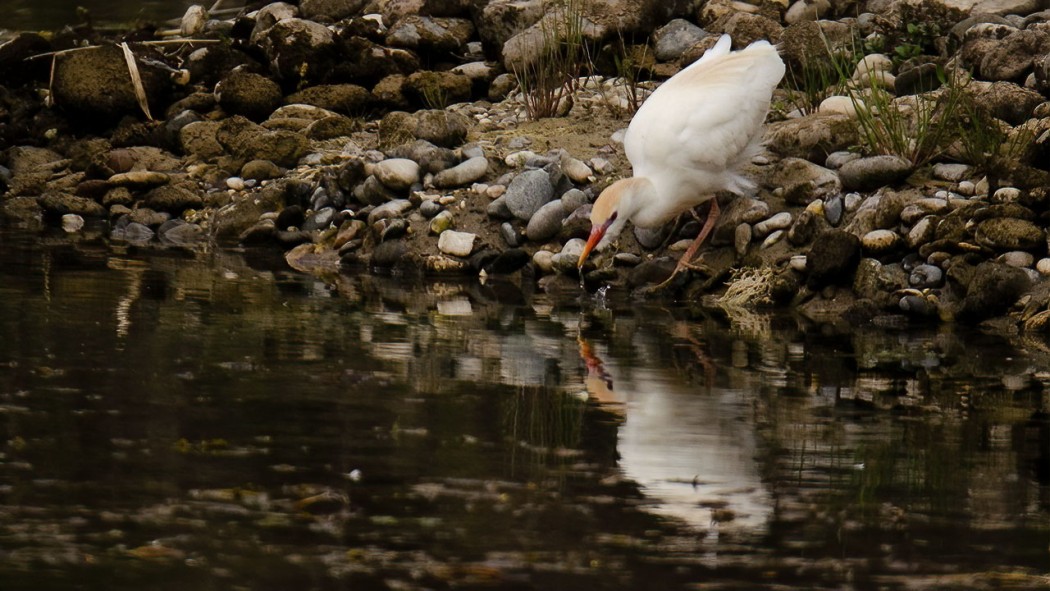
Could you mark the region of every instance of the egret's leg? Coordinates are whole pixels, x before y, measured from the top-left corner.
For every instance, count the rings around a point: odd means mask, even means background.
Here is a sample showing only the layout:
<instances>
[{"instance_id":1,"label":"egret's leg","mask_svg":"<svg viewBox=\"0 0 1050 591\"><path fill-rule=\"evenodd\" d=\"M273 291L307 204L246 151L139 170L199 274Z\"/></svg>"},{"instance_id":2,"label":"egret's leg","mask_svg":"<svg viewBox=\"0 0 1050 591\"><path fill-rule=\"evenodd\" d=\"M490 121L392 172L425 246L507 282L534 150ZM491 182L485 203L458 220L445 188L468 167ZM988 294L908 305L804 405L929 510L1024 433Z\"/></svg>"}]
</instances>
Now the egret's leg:
<instances>
[{"instance_id":1,"label":"egret's leg","mask_svg":"<svg viewBox=\"0 0 1050 591\"><path fill-rule=\"evenodd\" d=\"M711 197L707 218L700 232L679 260L679 261L670 277L669 277L655 288L659 289L666 287L682 270L695 268L691 263L696 253L700 246L712 231L719 216L720 212L716 197Z\"/></svg>"}]
</instances>

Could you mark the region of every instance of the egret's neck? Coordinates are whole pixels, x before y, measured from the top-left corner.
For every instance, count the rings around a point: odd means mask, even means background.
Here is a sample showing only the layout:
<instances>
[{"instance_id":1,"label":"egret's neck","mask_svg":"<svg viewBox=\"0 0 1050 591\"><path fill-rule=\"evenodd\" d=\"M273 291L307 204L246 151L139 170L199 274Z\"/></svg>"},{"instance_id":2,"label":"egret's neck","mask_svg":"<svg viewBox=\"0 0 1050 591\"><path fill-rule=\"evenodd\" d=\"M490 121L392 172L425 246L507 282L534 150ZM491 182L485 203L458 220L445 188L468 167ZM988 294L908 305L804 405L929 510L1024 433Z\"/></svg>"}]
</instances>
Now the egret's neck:
<instances>
[{"instance_id":1,"label":"egret's neck","mask_svg":"<svg viewBox=\"0 0 1050 591\"><path fill-rule=\"evenodd\" d=\"M662 220L653 220L651 214L653 208L659 206L658 193L653 183L647 177L633 177L628 179L624 179L618 182L623 184L622 195L619 207L619 218L625 222L630 219L637 226L650 227L660 224Z\"/></svg>"}]
</instances>

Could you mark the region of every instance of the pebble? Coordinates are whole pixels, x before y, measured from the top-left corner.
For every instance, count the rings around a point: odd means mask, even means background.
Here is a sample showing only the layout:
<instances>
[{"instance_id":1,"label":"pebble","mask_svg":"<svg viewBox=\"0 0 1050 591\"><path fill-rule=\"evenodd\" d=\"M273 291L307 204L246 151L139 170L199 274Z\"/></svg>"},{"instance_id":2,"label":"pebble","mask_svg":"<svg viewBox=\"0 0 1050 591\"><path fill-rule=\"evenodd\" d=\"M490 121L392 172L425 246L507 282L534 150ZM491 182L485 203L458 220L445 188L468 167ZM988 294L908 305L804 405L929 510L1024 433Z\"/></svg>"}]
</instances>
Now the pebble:
<instances>
[{"instance_id":1,"label":"pebble","mask_svg":"<svg viewBox=\"0 0 1050 591\"><path fill-rule=\"evenodd\" d=\"M735 250L739 256L743 257L747 252L753 236L752 226L746 223L741 223L736 226L734 233L734 246Z\"/></svg>"},{"instance_id":2,"label":"pebble","mask_svg":"<svg viewBox=\"0 0 1050 591\"><path fill-rule=\"evenodd\" d=\"M581 255L586 244L586 241L580 238L573 238L566 242L559 254L565 254L569 256L574 257L578 260L579 256Z\"/></svg>"},{"instance_id":3,"label":"pebble","mask_svg":"<svg viewBox=\"0 0 1050 591\"><path fill-rule=\"evenodd\" d=\"M506 244L514 249L523 243L523 238L520 232L509 222L505 222L500 225L499 230L501 236Z\"/></svg>"},{"instance_id":4,"label":"pebble","mask_svg":"<svg viewBox=\"0 0 1050 591\"><path fill-rule=\"evenodd\" d=\"M74 233L79 231L84 227L85 221L83 217L77 214L69 213L61 216L61 226L64 231L68 233Z\"/></svg>"},{"instance_id":5,"label":"pebble","mask_svg":"<svg viewBox=\"0 0 1050 591\"><path fill-rule=\"evenodd\" d=\"M277 228L284 231L290 227L300 227L305 219L302 207L298 205L290 205L278 212L274 218Z\"/></svg>"},{"instance_id":6,"label":"pebble","mask_svg":"<svg viewBox=\"0 0 1050 591\"><path fill-rule=\"evenodd\" d=\"M932 168L932 173L935 178L951 182L959 182L965 179L972 174L973 170L972 166L966 164L956 163L937 163Z\"/></svg>"},{"instance_id":7,"label":"pebble","mask_svg":"<svg viewBox=\"0 0 1050 591\"><path fill-rule=\"evenodd\" d=\"M801 273L805 272L807 267L807 257L804 255L795 255L789 258L789 267L794 270Z\"/></svg>"},{"instance_id":8,"label":"pebble","mask_svg":"<svg viewBox=\"0 0 1050 591\"><path fill-rule=\"evenodd\" d=\"M486 209L486 214L490 217L500 220L507 220L512 219L515 217L508 208L506 200L504 196L500 196L489 203Z\"/></svg>"},{"instance_id":9,"label":"pebble","mask_svg":"<svg viewBox=\"0 0 1050 591\"><path fill-rule=\"evenodd\" d=\"M226 186L230 189L236 191L240 191L245 188L245 184L244 179L234 176L226 179Z\"/></svg>"},{"instance_id":10,"label":"pebble","mask_svg":"<svg viewBox=\"0 0 1050 591\"><path fill-rule=\"evenodd\" d=\"M553 260L554 253L541 249L536 251L533 255L532 260L536 267L545 273L550 273L554 271Z\"/></svg>"},{"instance_id":11,"label":"pebble","mask_svg":"<svg viewBox=\"0 0 1050 591\"><path fill-rule=\"evenodd\" d=\"M514 178L508 187L505 195L506 205L512 215L521 221L527 221L545 204L550 201L553 195L553 190L548 173L540 168L523 172Z\"/></svg>"},{"instance_id":12,"label":"pebble","mask_svg":"<svg viewBox=\"0 0 1050 591\"><path fill-rule=\"evenodd\" d=\"M810 242L818 229L818 222L820 214L813 211L808 208L801 212L795 221L788 230L787 238L794 246L802 246ZM820 203L819 201L814 203Z\"/></svg>"},{"instance_id":13,"label":"pebble","mask_svg":"<svg viewBox=\"0 0 1050 591\"><path fill-rule=\"evenodd\" d=\"M1005 253L998 258L999 261L1007 265L1015 267L1031 267L1034 261L1034 256L1030 253L1023 251L1011 251Z\"/></svg>"},{"instance_id":14,"label":"pebble","mask_svg":"<svg viewBox=\"0 0 1050 591\"><path fill-rule=\"evenodd\" d=\"M755 199L751 199L747 204L746 209L740 214L740 220L745 223L754 224L763 220L769 217L770 207L767 202Z\"/></svg>"},{"instance_id":15,"label":"pebble","mask_svg":"<svg viewBox=\"0 0 1050 591\"><path fill-rule=\"evenodd\" d=\"M476 235L468 232L460 232L452 230L446 230L439 235L438 247L441 252L452 256L465 257L469 256L472 251Z\"/></svg>"},{"instance_id":16,"label":"pebble","mask_svg":"<svg viewBox=\"0 0 1050 591\"><path fill-rule=\"evenodd\" d=\"M369 176L365 181L357 185L353 190L354 197L360 201L369 204L378 205L398 197L386 187L374 176Z\"/></svg>"},{"instance_id":17,"label":"pebble","mask_svg":"<svg viewBox=\"0 0 1050 591\"><path fill-rule=\"evenodd\" d=\"M1050 276L1050 258L1041 258L1036 264L1036 269L1041 275L1046 276Z\"/></svg>"},{"instance_id":18,"label":"pebble","mask_svg":"<svg viewBox=\"0 0 1050 591\"><path fill-rule=\"evenodd\" d=\"M589 164L592 169L599 174L607 174L612 172L614 167L611 162L607 159L599 157L594 157L589 160Z\"/></svg>"},{"instance_id":19,"label":"pebble","mask_svg":"<svg viewBox=\"0 0 1050 591\"><path fill-rule=\"evenodd\" d=\"M860 153L842 150L830 153L827 157L825 163L825 167L834 170L841 168L847 162L861 158Z\"/></svg>"},{"instance_id":20,"label":"pebble","mask_svg":"<svg viewBox=\"0 0 1050 591\"><path fill-rule=\"evenodd\" d=\"M614 265L624 267L632 267L636 266L642 262L642 258L638 254L627 252L618 252L613 257L613 261Z\"/></svg>"},{"instance_id":21,"label":"pebble","mask_svg":"<svg viewBox=\"0 0 1050 591\"><path fill-rule=\"evenodd\" d=\"M484 156L478 156L469 159L451 168L441 171L434 176L433 185L439 188L449 188L465 186L484 177L488 170L489 162Z\"/></svg>"},{"instance_id":22,"label":"pebble","mask_svg":"<svg viewBox=\"0 0 1050 591\"><path fill-rule=\"evenodd\" d=\"M831 4L830 0L797 0L789 7L784 16L785 22L789 24L804 21L815 21L821 19L831 8Z\"/></svg>"},{"instance_id":23,"label":"pebble","mask_svg":"<svg viewBox=\"0 0 1050 591\"><path fill-rule=\"evenodd\" d=\"M555 237L561 229L563 220L565 216L565 209L561 200L557 199L544 204L528 221L525 234L530 241L537 242L542 242Z\"/></svg>"},{"instance_id":24,"label":"pebble","mask_svg":"<svg viewBox=\"0 0 1050 591\"><path fill-rule=\"evenodd\" d=\"M1019 189L1012 187L1002 187L995 191L991 200L996 203L1011 203L1017 201L1021 194Z\"/></svg>"},{"instance_id":25,"label":"pebble","mask_svg":"<svg viewBox=\"0 0 1050 591\"><path fill-rule=\"evenodd\" d=\"M853 79L856 80L866 76L873 72L879 72L892 71L893 67L893 62L888 56L878 53L873 53L864 56L857 64L854 71Z\"/></svg>"},{"instance_id":26,"label":"pebble","mask_svg":"<svg viewBox=\"0 0 1050 591\"><path fill-rule=\"evenodd\" d=\"M823 100L818 107L817 111L820 113L834 113L852 116L856 114L858 105L863 109L863 101L845 96L837 95L835 96L830 96ZM835 168L830 166L828 168Z\"/></svg>"},{"instance_id":27,"label":"pebble","mask_svg":"<svg viewBox=\"0 0 1050 591\"><path fill-rule=\"evenodd\" d=\"M380 237L380 241L383 242L399 238L407 234L409 227L408 221L402 218L385 218L378 221L374 226Z\"/></svg>"},{"instance_id":28,"label":"pebble","mask_svg":"<svg viewBox=\"0 0 1050 591\"><path fill-rule=\"evenodd\" d=\"M882 254L888 252L897 246L900 240L900 236L891 230L881 229L877 229L869 232L862 237L861 244L864 250L872 254Z\"/></svg>"},{"instance_id":29,"label":"pebble","mask_svg":"<svg viewBox=\"0 0 1050 591\"><path fill-rule=\"evenodd\" d=\"M956 192L962 195L967 196L971 196L975 194L976 190L975 184L972 181L966 180L964 181L960 181L956 186Z\"/></svg>"},{"instance_id":30,"label":"pebble","mask_svg":"<svg viewBox=\"0 0 1050 591\"><path fill-rule=\"evenodd\" d=\"M909 230L906 239L907 245L911 248L917 248L933 240L936 232L936 226L935 222L937 218L931 215L922 218Z\"/></svg>"},{"instance_id":31,"label":"pebble","mask_svg":"<svg viewBox=\"0 0 1050 591\"><path fill-rule=\"evenodd\" d=\"M129 221L136 222L149 227L157 227L169 220L171 216L166 212L159 212L147 207L140 207L131 211L128 215Z\"/></svg>"},{"instance_id":32,"label":"pebble","mask_svg":"<svg viewBox=\"0 0 1050 591\"><path fill-rule=\"evenodd\" d=\"M655 32L655 44L654 53L658 61L676 61L687 50L710 34L699 27L683 19L676 19L669 22Z\"/></svg>"},{"instance_id":33,"label":"pebble","mask_svg":"<svg viewBox=\"0 0 1050 591\"><path fill-rule=\"evenodd\" d=\"M392 158L381 161L373 166L373 173L379 182L389 189L396 191L405 191L420 180L421 168L415 161L405 158Z\"/></svg>"},{"instance_id":34,"label":"pebble","mask_svg":"<svg viewBox=\"0 0 1050 591\"><path fill-rule=\"evenodd\" d=\"M823 207L825 218L831 226L837 227L841 221L844 211L844 202L841 195L836 195L828 198L824 203Z\"/></svg>"},{"instance_id":35,"label":"pebble","mask_svg":"<svg viewBox=\"0 0 1050 591\"><path fill-rule=\"evenodd\" d=\"M395 217L399 217L412 208L412 203L407 199L395 199L374 208L368 215L368 222L370 225L380 219Z\"/></svg>"},{"instance_id":36,"label":"pebble","mask_svg":"<svg viewBox=\"0 0 1050 591\"><path fill-rule=\"evenodd\" d=\"M754 224L753 233L755 237L761 239L766 237L777 230L782 230L790 226L793 220L793 216L788 212L781 212L760 223Z\"/></svg>"},{"instance_id":37,"label":"pebble","mask_svg":"<svg viewBox=\"0 0 1050 591\"><path fill-rule=\"evenodd\" d=\"M684 238L686 239L681 239L674 242L667 247L667 251L679 252L683 252L687 250L691 245L694 239L690 238Z\"/></svg>"},{"instance_id":38,"label":"pebble","mask_svg":"<svg viewBox=\"0 0 1050 591\"><path fill-rule=\"evenodd\" d=\"M930 316L936 314L937 310L936 306L927 299L921 296L915 295L906 295L901 298L899 302L899 306L902 311L909 312L921 316Z\"/></svg>"},{"instance_id":39,"label":"pebble","mask_svg":"<svg viewBox=\"0 0 1050 591\"><path fill-rule=\"evenodd\" d=\"M846 212L852 212L856 210L864 200L860 194L855 192L850 192L843 196L844 205Z\"/></svg>"},{"instance_id":40,"label":"pebble","mask_svg":"<svg viewBox=\"0 0 1050 591\"><path fill-rule=\"evenodd\" d=\"M280 167L268 160L260 160L252 160L244 164L241 169L241 177L253 181L258 181L271 179L279 177L282 173Z\"/></svg>"},{"instance_id":41,"label":"pebble","mask_svg":"<svg viewBox=\"0 0 1050 591\"><path fill-rule=\"evenodd\" d=\"M582 184L589 182L594 174L590 167L582 161L576 158L569 156L567 152L563 152L561 160L561 166L562 170L566 176L575 183Z\"/></svg>"},{"instance_id":42,"label":"pebble","mask_svg":"<svg viewBox=\"0 0 1050 591\"><path fill-rule=\"evenodd\" d=\"M911 171L912 167L911 163L907 160L898 156L884 155L878 155L851 160L843 164L839 170L839 174L843 187L862 191L873 190L886 185L894 184L906 178Z\"/></svg>"},{"instance_id":43,"label":"pebble","mask_svg":"<svg viewBox=\"0 0 1050 591\"><path fill-rule=\"evenodd\" d=\"M572 273L577 267L579 257L579 253L567 252L563 248L563 251L554 255L551 260L554 271L561 273Z\"/></svg>"},{"instance_id":44,"label":"pebble","mask_svg":"<svg viewBox=\"0 0 1050 591\"><path fill-rule=\"evenodd\" d=\"M340 227L333 242L333 247L339 249L351 241L355 239L366 226L361 220L349 220Z\"/></svg>"},{"instance_id":45,"label":"pebble","mask_svg":"<svg viewBox=\"0 0 1050 591\"><path fill-rule=\"evenodd\" d=\"M453 214L449 211L445 210L437 214L431 221L429 226L429 230L432 234L439 235L443 234L447 230L453 226Z\"/></svg>"},{"instance_id":46,"label":"pebble","mask_svg":"<svg viewBox=\"0 0 1050 591\"><path fill-rule=\"evenodd\" d=\"M769 248L781 240L785 234L784 230L776 230L767 236L763 241L760 247L761 249Z\"/></svg>"},{"instance_id":47,"label":"pebble","mask_svg":"<svg viewBox=\"0 0 1050 591\"><path fill-rule=\"evenodd\" d=\"M310 209L319 210L329 206L330 202L327 191L322 187L318 187L313 193L310 199Z\"/></svg>"},{"instance_id":48,"label":"pebble","mask_svg":"<svg viewBox=\"0 0 1050 591\"><path fill-rule=\"evenodd\" d=\"M140 170L114 174L108 178L111 185L132 187L137 188L146 188L159 186L167 184L170 180L170 176L166 173L153 171Z\"/></svg>"},{"instance_id":49,"label":"pebble","mask_svg":"<svg viewBox=\"0 0 1050 591\"><path fill-rule=\"evenodd\" d=\"M505 194L507 190L507 186L502 184L495 184L487 187L485 191L485 196L491 199L496 199Z\"/></svg>"},{"instance_id":50,"label":"pebble","mask_svg":"<svg viewBox=\"0 0 1050 591\"><path fill-rule=\"evenodd\" d=\"M336 214L336 210L331 207L325 207L306 217L302 225L302 229L308 231L319 230L327 228L332 222Z\"/></svg>"},{"instance_id":51,"label":"pebble","mask_svg":"<svg viewBox=\"0 0 1050 591\"><path fill-rule=\"evenodd\" d=\"M428 219L432 218L442 212L444 208L443 204L437 199L426 199L419 205L419 213Z\"/></svg>"},{"instance_id":52,"label":"pebble","mask_svg":"<svg viewBox=\"0 0 1050 591\"><path fill-rule=\"evenodd\" d=\"M585 193L579 189L574 188L565 192L561 197L561 201L566 212L571 212L576 210L580 207L589 203L589 199Z\"/></svg>"},{"instance_id":53,"label":"pebble","mask_svg":"<svg viewBox=\"0 0 1050 591\"><path fill-rule=\"evenodd\" d=\"M673 224L654 228L644 228L636 225L633 232L636 239L643 248L652 249L657 247L664 243L673 229Z\"/></svg>"},{"instance_id":54,"label":"pebble","mask_svg":"<svg viewBox=\"0 0 1050 591\"><path fill-rule=\"evenodd\" d=\"M916 266L909 275L909 285L917 289L922 289L938 287L941 285L943 278L943 272L939 267L928 264L922 264Z\"/></svg>"},{"instance_id":55,"label":"pebble","mask_svg":"<svg viewBox=\"0 0 1050 591\"><path fill-rule=\"evenodd\" d=\"M504 162L507 166L514 168L519 168L523 166L528 162L538 157L536 153L529 150L523 150L509 154L505 157Z\"/></svg>"}]
</instances>

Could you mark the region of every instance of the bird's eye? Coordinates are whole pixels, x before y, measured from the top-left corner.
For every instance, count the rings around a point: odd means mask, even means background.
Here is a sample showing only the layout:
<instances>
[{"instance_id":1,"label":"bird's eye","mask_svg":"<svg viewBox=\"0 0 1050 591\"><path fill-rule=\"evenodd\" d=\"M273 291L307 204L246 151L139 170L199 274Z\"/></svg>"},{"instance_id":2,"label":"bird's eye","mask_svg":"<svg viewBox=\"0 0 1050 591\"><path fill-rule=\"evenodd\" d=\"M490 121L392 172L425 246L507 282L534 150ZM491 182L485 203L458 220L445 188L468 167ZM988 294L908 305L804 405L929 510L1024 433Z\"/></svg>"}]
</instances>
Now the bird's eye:
<instances>
[{"instance_id":1,"label":"bird's eye","mask_svg":"<svg viewBox=\"0 0 1050 591\"><path fill-rule=\"evenodd\" d=\"M608 220L610 222L612 222L616 220L619 212L613 211Z\"/></svg>"}]
</instances>

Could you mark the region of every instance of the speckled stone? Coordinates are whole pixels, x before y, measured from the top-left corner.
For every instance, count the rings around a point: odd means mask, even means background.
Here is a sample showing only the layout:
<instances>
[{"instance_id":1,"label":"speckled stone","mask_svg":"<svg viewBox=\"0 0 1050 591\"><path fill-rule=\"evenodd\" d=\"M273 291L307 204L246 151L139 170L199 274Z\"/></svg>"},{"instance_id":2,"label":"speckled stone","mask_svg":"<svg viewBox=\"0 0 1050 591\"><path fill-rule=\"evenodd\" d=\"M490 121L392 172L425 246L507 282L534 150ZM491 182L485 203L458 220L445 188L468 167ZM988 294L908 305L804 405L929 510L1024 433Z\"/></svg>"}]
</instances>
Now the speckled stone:
<instances>
[{"instance_id":1,"label":"speckled stone","mask_svg":"<svg viewBox=\"0 0 1050 591\"><path fill-rule=\"evenodd\" d=\"M1034 248L1045 244L1046 234L1038 225L1026 220L1005 217L1007 218L995 218L984 220L978 225L974 235L977 242L982 245L997 249L1010 250L1022 250Z\"/></svg>"},{"instance_id":2,"label":"speckled stone","mask_svg":"<svg viewBox=\"0 0 1050 591\"><path fill-rule=\"evenodd\" d=\"M876 255L888 252L895 248L901 240L898 234L890 230L880 229L866 233L861 240L861 244L866 252Z\"/></svg>"},{"instance_id":3,"label":"speckled stone","mask_svg":"<svg viewBox=\"0 0 1050 591\"><path fill-rule=\"evenodd\" d=\"M526 171L518 175L511 181L503 198L511 214L519 220L528 221L541 207L553 198L553 190L548 173L541 169Z\"/></svg>"}]
</instances>

